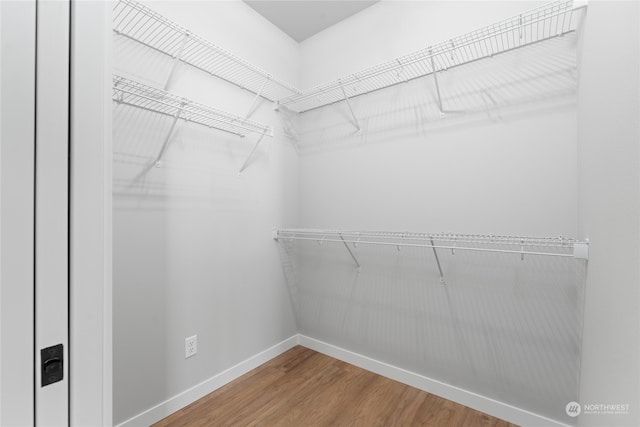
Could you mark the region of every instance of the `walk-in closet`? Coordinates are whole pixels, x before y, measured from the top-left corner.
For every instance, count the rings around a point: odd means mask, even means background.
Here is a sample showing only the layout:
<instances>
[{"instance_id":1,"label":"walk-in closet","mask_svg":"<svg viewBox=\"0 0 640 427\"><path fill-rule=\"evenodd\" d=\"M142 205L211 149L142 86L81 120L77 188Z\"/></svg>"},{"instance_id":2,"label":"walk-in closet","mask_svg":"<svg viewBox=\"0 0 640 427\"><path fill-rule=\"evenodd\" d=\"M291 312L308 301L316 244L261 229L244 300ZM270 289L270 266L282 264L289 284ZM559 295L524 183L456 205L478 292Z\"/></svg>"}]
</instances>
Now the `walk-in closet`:
<instances>
[{"instance_id":1,"label":"walk-in closet","mask_svg":"<svg viewBox=\"0 0 640 427\"><path fill-rule=\"evenodd\" d=\"M256 12L269 3L205 2L184 4L120 0L113 8L114 80L114 421L129 425L167 415L189 399L216 388L225 375L235 376L298 344L519 424L574 424L566 405L580 400L581 379L592 375L583 364L585 296L589 291L591 235L583 213L591 196L585 186L595 166L590 164L588 123L581 123L580 109L590 109L590 67L611 67L597 47L611 36L589 25L590 5L580 2L378 2L298 43ZM197 355L185 359L182 341L197 334Z\"/></svg>"},{"instance_id":2,"label":"walk-in closet","mask_svg":"<svg viewBox=\"0 0 640 427\"><path fill-rule=\"evenodd\" d=\"M565 0L545 1L419 1L123 0L88 2L59 0L20 10L35 17L34 35L35 78L4 65L24 55L10 42L21 30L10 22L11 1L3 5L3 157L9 150L9 136L20 134L18 114L36 116L34 171L28 173L7 157L2 162L2 214L12 202L10 187L35 173L35 204L22 207L35 213L33 251L35 288L2 288L3 328L18 319L5 296L36 299L34 319L36 357L35 394L23 401L34 407L35 425L48 425L49 414L58 413L67 425L162 426L477 426L638 426L640 417L640 4L634 1ZM67 214L57 222L39 219L48 198L38 199L38 184L56 186L37 172L55 158L42 151L50 122L39 102L47 59L40 41L54 45L56 31L39 28L52 13L68 17L68 33L61 34L69 96L50 111L68 122L68 143L57 164L69 171L64 186ZM48 301L41 280L60 269L38 270L48 255L40 243L42 229L67 226L68 244L48 252L67 253L67 294L56 294L65 305L66 336L49 340L39 327L48 318L37 309ZM11 373L9 340L32 338L2 329L2 388L17 390ZM29 390L2 397L0 419L9 426ZM35 108L15 102L36 78ZM3 269L19 256L3 238Z\"/></svg>"}]
</instances>

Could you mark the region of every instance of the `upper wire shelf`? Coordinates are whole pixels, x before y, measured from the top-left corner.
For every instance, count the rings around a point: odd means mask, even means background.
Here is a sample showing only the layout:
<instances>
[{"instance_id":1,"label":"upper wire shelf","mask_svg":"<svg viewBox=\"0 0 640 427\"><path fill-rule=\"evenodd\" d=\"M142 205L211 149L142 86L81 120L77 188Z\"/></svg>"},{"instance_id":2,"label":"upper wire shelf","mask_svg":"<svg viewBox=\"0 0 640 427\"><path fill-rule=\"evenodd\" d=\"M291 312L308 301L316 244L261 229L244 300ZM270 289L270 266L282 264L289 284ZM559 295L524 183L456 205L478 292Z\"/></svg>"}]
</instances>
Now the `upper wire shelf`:
<instances>
[{"instance_id":1,"label":"upper wire shelf","mask_svg":"<svg viewBox=\"0 0 640 427\"><path fill-rule=\"evenodd\" d=\"M215 76L272 101L300 92L296 89L254 65L236 56L137 2L132 0L119 0L113 9L113 32L125 36L171 57L176 61L180 61Z\"/></svg>"},{"instance_id":2,"label":"upper wire shelf","mask_svg":"<svg viewBox=\"0 0 640 427\"><path fill-rule=\"evenodd\" d=\"M211 107L126 78L115 75L113 79L113 100L118 103L136 107L173 117L175 121L180 119L245 137L249 133L256 133L262 135L273 136L273 130L270 126L261 124L243 117L237 116Z\"/></svg>"},{"instance_id":3,"label":"upper wire shelf","mask_svg":"<svg viewBox=\"0 0 640 427\"><path fill-rule=\"evenodd\" d=\"M575 31L577 27L577 20L573 15L577 9L572 0L563 0L549 3L515 16L412 53L320 85L289 96L278 101L279 105L283 105L296 112L304 112L388 87L442 71L481 59Z\"/></svg>"},{"instance_id":4,"label":"upper wire shelf","mask_svg":"<svg viewBox=\"0 0 640 427\"><path fill-rule=\"evenodd\" d=\"M359 245L376 245L400 247L424 247L434 249L444 249L451 250L454 255L456 250L521 254L521 256L530 255L569 257L588 259L588 242L564 237L536 237L493 235L483 235L440 233L431 234L427 233L405 232L331 230L310 229L273 229L273 239L307 240L319 242L334 242L346 245L350 243L354 249Z\"/></svg>"}]
</instances>

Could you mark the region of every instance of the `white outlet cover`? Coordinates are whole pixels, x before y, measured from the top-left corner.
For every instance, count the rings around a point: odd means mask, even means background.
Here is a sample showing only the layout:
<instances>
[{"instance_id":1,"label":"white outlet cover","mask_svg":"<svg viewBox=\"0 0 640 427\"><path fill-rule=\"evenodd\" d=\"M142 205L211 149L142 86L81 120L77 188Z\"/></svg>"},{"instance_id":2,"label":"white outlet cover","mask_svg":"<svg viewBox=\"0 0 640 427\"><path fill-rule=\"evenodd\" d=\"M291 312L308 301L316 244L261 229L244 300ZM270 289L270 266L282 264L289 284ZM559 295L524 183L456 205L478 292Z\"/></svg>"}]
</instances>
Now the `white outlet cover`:
<instances>
[{"instance_id":1,"label":"white outlet cover","mask_svg":"<svg viewBox=\"0 0 640 427\"><path fill-rule=\"evenodd\" d=\"M197 351L197 335L193 335L193 336L185 338L185 358L188 358L193 356L196 355Z\"/></svg>"}]
</instances>

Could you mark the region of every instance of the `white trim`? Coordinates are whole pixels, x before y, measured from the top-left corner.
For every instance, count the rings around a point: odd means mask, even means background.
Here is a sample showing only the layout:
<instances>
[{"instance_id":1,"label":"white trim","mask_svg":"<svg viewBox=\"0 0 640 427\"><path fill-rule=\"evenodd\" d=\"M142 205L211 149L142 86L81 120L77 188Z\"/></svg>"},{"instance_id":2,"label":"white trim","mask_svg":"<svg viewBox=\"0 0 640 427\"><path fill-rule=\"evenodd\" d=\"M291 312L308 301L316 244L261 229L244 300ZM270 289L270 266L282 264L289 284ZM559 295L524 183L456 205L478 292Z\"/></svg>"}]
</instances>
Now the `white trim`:
<instances>
[{"instance_id":1,"label":"white trim","mask_svg":"<svg viewBox=\"0 0 640 427\"><path fill-rule=\"evenodd\" d=\"M113 124L111 98L111 77L113 66L113 37L105 36L102 48L106 53L104 57L104 72L102 76L104 97L106 104L103 115L104 124L103 131L103 167L104 173L103 190L104 210L103 229L104 249L103 292L102 297L103 301L102 338L103 353L102 376L102 426L113 426L113 295L113 284L112 280L113 268L112 262L113 244L112 232L113 228L112 184L113 180L113 136L112 132ZM103 5L103 28L110 28L112 24L112 2L105 1Z\"/></svg>"},{"instance_id":2,"label":"white trim","mask_svg":"<svg viewBox=\"0 0 640 427\"><path fill-rule=\"evenodd\" d=\"M441 397L524 427L529 426L567 427L567 425L557 421L463 389L397 367L309 337L302 335L298 335L298 344L326 355L389 378Z\"/></svg>"},{"instance_id":3,"label":"white trim","mask_svg":"<svg viewBox=\"0 0 640 427\"><path fill-rule=\"evenodd\" d=\"M111 266L112 243L111 229L112 223L112 171L111 41L111 2L73 1L71 7L72 42L71 47L71 163L71 212L70 247L71 251L70 288L70 363L69 367L70 391L70 424L74 426L112 426L112 300Z\"/></svg>"},{"instance_id":4,"label":"white trim","mask_svg":"<svg viewBox=\"0 0 640 427\"><path fill-rule=\"evenodd\" d=\"M264 363L278 356L288 350L294 347L298 344L298 334L287 339L206 380L155 406L137 415L118 425L117 427L129 427L148 426L158 421L179 410L241 376Z\"/></svg>"},{"instance_id":5,"label":"white trim","mask_svg":"<svg viewBox=\"0 0 640 427\"><path fill-rule=\"evenodd\" d=\"M73 231L70 227L69 220L73 221L73 212L68 209L69 201L73 210L73 201L70 187L69 170L73 170L69 160L70 126L70 71L69 67L71 31L70 14L71 0L37 2L36 27L36 114L35 252L35 367L35 426L56 426L69 425L69 388L74 374L75 364L81 360L71 356L70 344L71 340L69 319L70 297L69 279L72 273L68 268ZM42 349L63 344L60 353L63 358L62 375L58 382L47 387L42 387L42 372L41 367L44 363Z\"/></svg>"}]
</instances>

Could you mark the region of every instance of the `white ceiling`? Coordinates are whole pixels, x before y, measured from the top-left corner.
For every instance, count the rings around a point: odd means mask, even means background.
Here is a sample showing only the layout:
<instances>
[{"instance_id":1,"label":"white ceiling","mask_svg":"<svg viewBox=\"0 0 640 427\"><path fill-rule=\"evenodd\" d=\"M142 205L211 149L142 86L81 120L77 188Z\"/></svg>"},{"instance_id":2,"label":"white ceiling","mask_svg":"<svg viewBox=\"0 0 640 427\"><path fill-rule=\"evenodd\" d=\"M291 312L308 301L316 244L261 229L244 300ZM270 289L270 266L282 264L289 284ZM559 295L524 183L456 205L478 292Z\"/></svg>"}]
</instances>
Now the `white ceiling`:
<instances>
[{"instance_id":1,"label":"white ceiling","mask_svg":"<svg viewBox=\"0 0 640 427\"><path fill-rule=\"evenodd\" d=\"M355 14L379 1L349 0L245 0L243 1L295 40L299 42Z\"/></svg>"}]
</instances>

